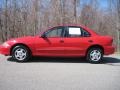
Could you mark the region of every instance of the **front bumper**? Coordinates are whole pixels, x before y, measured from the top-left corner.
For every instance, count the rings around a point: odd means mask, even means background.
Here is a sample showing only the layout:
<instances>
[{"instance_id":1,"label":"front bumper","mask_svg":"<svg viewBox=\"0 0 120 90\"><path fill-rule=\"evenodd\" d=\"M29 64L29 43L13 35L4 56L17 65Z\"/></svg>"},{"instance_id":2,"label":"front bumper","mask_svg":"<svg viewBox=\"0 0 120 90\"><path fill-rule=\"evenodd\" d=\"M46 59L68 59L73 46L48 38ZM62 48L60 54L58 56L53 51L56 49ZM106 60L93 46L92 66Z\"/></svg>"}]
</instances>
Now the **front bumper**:
<instances>
[{"instance_id":1,"label":"front bumper","mask_svg":"<svg viewBox=\"0 0 120 90\"><path fill-rule=\"evenodd\" d=\"M104 54L107 55L113 54L115 51L115 47L113 46L105 46L104 49Z\"/></svg>"},{"instance_id":2,"label":"front bumper","mask_svg":"<svg viewBox=\"0 0 120 90\"><path fill-rule=\"evenodd\" d=\"M0 54L2 54L6 56L10 55L10 48L9 47L5 47L1 45L0 46Z\"/></svg>"}]
</instances>

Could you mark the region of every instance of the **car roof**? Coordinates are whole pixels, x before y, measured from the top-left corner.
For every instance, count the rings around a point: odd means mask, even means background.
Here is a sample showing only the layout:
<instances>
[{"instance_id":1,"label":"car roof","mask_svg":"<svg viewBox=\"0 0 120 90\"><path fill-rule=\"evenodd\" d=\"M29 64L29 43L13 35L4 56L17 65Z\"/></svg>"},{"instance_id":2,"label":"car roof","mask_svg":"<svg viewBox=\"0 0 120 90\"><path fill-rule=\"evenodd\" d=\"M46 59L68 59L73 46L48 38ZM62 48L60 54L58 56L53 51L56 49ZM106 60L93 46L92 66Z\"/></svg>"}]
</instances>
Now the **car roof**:
<instances>
[{"instance_id":1,"label":"car roof","mask_svg":"<svg viewBox=\"0 0 120 90\"><path fill-rule=\"evenodd\" d=\"M86 27L84 25L78 24L80 25L76 24L61 24L54 27L65 26L70 26L81 27Z\"/></svg>"}]
</instances>

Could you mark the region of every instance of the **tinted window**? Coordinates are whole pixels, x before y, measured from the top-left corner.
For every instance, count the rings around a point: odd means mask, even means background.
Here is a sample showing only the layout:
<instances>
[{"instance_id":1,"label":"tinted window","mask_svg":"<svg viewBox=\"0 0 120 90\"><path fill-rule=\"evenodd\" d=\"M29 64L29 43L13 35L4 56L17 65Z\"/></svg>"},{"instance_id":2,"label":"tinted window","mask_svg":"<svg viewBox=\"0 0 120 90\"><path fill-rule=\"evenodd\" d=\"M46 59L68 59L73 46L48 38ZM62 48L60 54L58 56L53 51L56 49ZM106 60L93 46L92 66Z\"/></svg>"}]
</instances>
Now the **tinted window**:
<instances>
[{"instance_id":1,"label":"tinted window","mask_svg":"<svg viewBox=\"0 0 120 90\"><path fill-rule=\"evenodd\" d=\"M46 34L47 37L62 37L63 28L61 27L57 27L59 28L54 28L48 31Z\"/></svg>"},{"instance_id":2,"label":"tinted window","mask_svg":"<svg viewBox=\"0 0 120 90\"><path fill-rule=\"evenodd\" d=\"M82 36L85 37L89 37L91 34L85 30L83 28L82 31Z\"/></svg>"}]
</instances>

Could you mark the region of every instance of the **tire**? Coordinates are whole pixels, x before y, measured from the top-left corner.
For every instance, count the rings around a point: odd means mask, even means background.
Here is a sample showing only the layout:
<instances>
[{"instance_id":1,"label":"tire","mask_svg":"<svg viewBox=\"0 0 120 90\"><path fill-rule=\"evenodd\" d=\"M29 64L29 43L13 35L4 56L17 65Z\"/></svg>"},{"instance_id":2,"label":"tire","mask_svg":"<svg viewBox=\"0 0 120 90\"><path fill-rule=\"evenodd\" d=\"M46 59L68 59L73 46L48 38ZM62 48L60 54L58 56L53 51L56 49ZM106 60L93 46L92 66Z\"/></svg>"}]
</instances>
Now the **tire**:
<instances>
[{"instance_id":1,"label":"tire","mask_svg":"<svg viewBox=\"0 0 120 90\"><path fill-rule=\"evenodd\" d=\"M15 46L12 50L12 58L16 60L18 62L25 62L29 60L31 56L30 51L28 48L22 45L19 45Z\"/></svg>"},{"instance_id":2,"label":"tire","mask_svg":"<svg viewBox=\"0 0 120 90\"><path fill-rule=\"evenodd\" d=\"M89 49L87 53L86 58L88 62L96 64L101 62L103 57L103 50L99 48L93 48Z\"/></svg>"}]
</instances>

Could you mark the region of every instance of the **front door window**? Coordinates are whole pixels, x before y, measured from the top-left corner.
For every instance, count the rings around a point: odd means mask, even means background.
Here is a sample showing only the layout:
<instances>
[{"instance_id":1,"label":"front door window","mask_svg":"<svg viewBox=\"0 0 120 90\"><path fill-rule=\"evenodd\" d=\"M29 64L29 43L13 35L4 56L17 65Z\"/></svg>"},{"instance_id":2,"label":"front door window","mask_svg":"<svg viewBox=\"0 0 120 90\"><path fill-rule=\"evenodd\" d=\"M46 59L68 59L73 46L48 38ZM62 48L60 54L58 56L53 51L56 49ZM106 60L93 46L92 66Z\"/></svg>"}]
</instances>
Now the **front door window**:
<instances>
[{"instance_id":1,"label":"front door window","mask_svg":"<svg viewBox=\"0 0 120 90\"><path fill-rule=\"evenodd\" d=\"M62 35L63 29L62 27L56 27L58 28L54 28L50 30L46 33L46 37L51 38L53 38L62 37L63 33Z\"/></svg>"}]
</instances>

